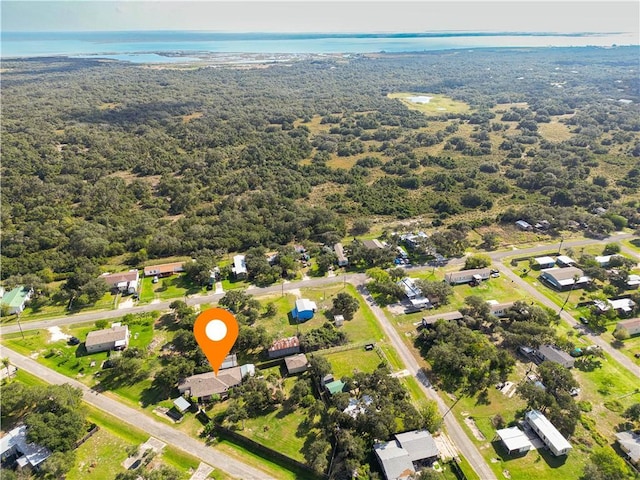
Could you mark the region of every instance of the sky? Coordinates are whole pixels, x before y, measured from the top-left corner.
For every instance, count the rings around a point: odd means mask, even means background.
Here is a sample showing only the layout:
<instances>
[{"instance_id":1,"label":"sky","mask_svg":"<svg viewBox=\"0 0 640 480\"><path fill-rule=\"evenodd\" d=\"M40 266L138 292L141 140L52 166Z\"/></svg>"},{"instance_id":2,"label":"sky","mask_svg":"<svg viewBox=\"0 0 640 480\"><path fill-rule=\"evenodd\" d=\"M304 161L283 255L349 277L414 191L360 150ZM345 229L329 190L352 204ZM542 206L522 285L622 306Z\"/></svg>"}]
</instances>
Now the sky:
<instances>
[{"instance_id":1,"label":"sky","mask_svg":"<svg viewBox=\"0 0 640 480\"><path fill-rule=\"evenodd\" d=\"M281 1L259 0L213 1L209 0L193 1L160 0L150 1L67 1L1 0L1 25L3 31L110 31L143 30L185 30L235 32L421 32L448 30L530 32L628 32L639 36L640 1L533 0L504 0L500 1L466 0L379 1L299 0Z\"/></svg>"}]
</instances>

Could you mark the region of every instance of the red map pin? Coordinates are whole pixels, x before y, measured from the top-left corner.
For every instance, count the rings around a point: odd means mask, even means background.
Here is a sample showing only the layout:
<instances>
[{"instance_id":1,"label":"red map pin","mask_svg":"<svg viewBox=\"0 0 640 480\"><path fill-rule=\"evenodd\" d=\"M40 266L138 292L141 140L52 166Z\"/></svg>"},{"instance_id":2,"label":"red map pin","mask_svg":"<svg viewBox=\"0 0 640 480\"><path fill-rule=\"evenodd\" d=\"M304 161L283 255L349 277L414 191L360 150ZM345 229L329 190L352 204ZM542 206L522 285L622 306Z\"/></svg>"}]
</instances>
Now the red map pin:
<instances>
[{"instance_id":1,"label":"red map pin","mask_svg":"<svg viewBox=\"0 0 640 480\"><path fill-rule=\"evenodd\" d=\"M218 371L224 360L237 340L239 329L237 321L232 313L222 308L212 308L204 311L197 317L194 326L194 335L198 344L206 356L217 376Z\"/></svg>"}]
</instances>

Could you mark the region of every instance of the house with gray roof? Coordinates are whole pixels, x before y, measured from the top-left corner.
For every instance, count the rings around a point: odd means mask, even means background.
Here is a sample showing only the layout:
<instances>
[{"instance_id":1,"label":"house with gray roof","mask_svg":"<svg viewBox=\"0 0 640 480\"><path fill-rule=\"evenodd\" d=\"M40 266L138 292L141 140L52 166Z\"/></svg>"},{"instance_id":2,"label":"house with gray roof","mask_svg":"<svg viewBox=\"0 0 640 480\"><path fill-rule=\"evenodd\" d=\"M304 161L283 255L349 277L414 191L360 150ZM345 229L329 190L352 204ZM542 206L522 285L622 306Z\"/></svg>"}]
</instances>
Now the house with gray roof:
<instances>
[{"instance_id":1,"label":"house with gray roof","mask_svg":"<svg viewBox=\"0 0 640 480\"><path fill-rule=\"evenodd\" d=\"M414 474L423 466L429 465L439 457L439 451L430 433L426 430L416 430L394 435L395 439L389 442L379 443L374 445L374 451L383 470L386 480L408 479Z\"/></svg>"},{"instance_id":2,"label":"house with gray roof","mask_svg":"<svg viewBox=\"0 0 640 480\"><path fill-rule=\"evenodd\" d=\"M129 330L127 325L114 324L111 328L100 330L92 331L88 333L85 342L85 347L88 353L93 353L114 350L122 350L128 347L130 337Z\"/></svg>"},{"instance_id":3,"label":"house with gray roof","mask_svg":"<svg viewBox=\"0 0 640 480\"><path fill-rule=\"evenodd\" d=\"M554 268L548 269L542 272L539 277L541 280L555 289L560 290L566 290L572 288L581 288L591 281L590 277L584 275L584 272L580 269L576 267L567 267L565 268Z\"/></svg>"},{"instance_id":4,"label":"house with gray roof","mask_svg":"<svg viewBox=\"0 0 640 480\"><path fill-rule=\"evenodd\" d=\"M196 398L198 402L205 402L210 400L213 395L226 396L229 389L242 383L243 379L247 377L255 375L255 368L253 364L246 364L222 370L220 369L217 376L214 371L194 375L183 379L178 385L178 389L180 393L188 397Z\"/></svg>"},{"instance_id":5,"label":"house with gray roof","mask_svg":"<svg viewBox=\"0 0 640 480\"><path fill-rule=\"evenodd\" d=\"M640 318L633 318L631 319L625 320L617 322L616 326L616 330L621 328L625 328L629 332L630 336L640 334Z\"/></svg>"},{"instance_id":6,"label":"house with gray roof","mask_svg":"<svg viewBox=\"0 0 640 480\"><path fill-rule=\"evenodd\" d=\"M551 345L541 345L538 349L535 355L543 361L547 360L548 361L560 364L566 368L572 368L575 363L575 359L565 352Z\"/></svg>"},{"instance_id":7,"label":"house with gray roof","mask_svg":"<svg viewBox=\"0 0 640 480\"><path fill-rule=\"evenodd\" d=\"M640 467L640 435L632 431L625 431L614 434L621 449L626 455L629 461L630 462L637 467Z\"/></svg>"},{"instance_id":8,"label":"house with gray roof","mask_svg":"<svg viewBox=\"0 0 640 480\"><path fill-rule=\"evenodd\" d=\"M334 251L336 255L338 264L338 266L342 267L344 266L348 266L349 263L348 258L345 254L343 245L340 243L336 243L334 246Z\"/></svg>"}]
</instances>

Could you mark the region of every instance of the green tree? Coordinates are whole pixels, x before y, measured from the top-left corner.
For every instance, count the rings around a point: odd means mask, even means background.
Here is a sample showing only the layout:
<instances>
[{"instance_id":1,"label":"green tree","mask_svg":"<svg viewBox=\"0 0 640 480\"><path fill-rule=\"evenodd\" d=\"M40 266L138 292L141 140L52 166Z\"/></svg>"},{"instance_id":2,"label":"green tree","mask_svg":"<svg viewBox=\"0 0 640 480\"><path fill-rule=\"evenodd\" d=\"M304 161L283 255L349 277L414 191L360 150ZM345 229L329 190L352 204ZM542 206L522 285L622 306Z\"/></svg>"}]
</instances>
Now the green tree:
<instances>
[{"instance_id":1,"label":"green tree","mask_svg":"<svg viewBox=\"0 0 640 480\"><path fill-rule=\"evenodd\" d=\"M446 282L433 281L418 279L414 283L420 290L424 296L430 299L432 303L444 305L448 304L453 293L453 288Z\"/></svg>"},{"instance_id":2,"label":"green tree","mask_svg":"<svg viewBox=\"0 0 640 480\"><path fill-rule=\"evenodd\" d=\"M95 327L100 330L103 329L107 328L108 324L108 320L102 319L101 320L97 320L95 323Z\"/></svg>"},{"instance_id":3,"label":"green tree","mask_svg":"<svg viewBox=\"0 0 640 480\"><path fill-rule=\"evenodd\" d=\"M40 467L40 472L48 479L57 479L64 478L65 474L71 470L74 466L75 460L75 450L70 450L65 452L59 451L54 452L44 461Z\"/></svg>"},{"instance_id":4,"label":"green tree","mask_svg":"<svg viewBox=\"0 0 640 480\"><path fill-rule=\"evenodd\" d=\"M483 268L487 267L491 265L491 258L487 255L481 254L471 255L473 256L466 257L464 270L471 269L476 269Z\"/></svg>"},{"instance_id":5,"label":"green tree","mask_svg":"<svg viewBox=\"0 0 640 480\"><path fill-rule=\"evenodd\" d=\"M610 447L595 448L589 457L589 462L585 467L584 473L579 480L614 480L631 479L634 477L622 458Z\"/></svg>"},{"instance_id":6,"label":"green tree","mask_svg":"<svg viewBox=\"0 0 640 480\"><path fill-rule=\"evenodd\" d=\"M359 303L357 299L345 292L339 292L333 299L333 310L335 313L342 314L347 320L351 320L359 307Z\"/></svg>"}]
</instances>

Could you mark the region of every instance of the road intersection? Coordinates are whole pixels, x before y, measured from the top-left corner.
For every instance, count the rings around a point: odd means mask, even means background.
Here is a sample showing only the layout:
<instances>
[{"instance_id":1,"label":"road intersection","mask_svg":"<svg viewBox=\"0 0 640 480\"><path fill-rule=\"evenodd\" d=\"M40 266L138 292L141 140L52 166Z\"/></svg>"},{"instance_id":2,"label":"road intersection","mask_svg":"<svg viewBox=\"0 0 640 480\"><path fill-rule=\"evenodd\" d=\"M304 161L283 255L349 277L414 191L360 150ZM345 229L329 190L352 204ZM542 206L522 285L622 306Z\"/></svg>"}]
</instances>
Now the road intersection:
<instances>
[{"instance_id":1,"label":"road intersection","mask_svg":"<svg viewBox=\"0 0 640 480\"><path fill-rule=\"evenodd\" d=\"M366 291L366 275L359 272L337 276L313 278L266 287L248 287L247 292L256 296L275 293L282 293L304 287L317 287L341 282L353 284L363 296L411 375L417 379L420 386L427 396L436 401L443 415L448 434L482 480L491 480L497 478L476 447L471 441L453 415L445 415L449 408L431 386L413 354L387 319L382 309L373 302ZM270 478L264 474L185 435L170 427L148 418L114 400L94 392L83 385L44 367L36 362L7 348L3 348L3 356L8 356L12 363L52 383L71 383L82 388L86 401L110 413L118 410L122 415L122 419L168 443L182 449L189 448L189 453L212 465L216 465L230 474L242 478ZM32 330L120 317L128 313L168 310L171 300L158 303L115 310L75 314L46 320L22 321L22 330ZM544 295L527 283L501 262L508 257L528 257L555 250L555 245L546 244L533 247L488 253L498 270L543 305L556 309L556 305ZM590 335L591 340L627 369L640 378L640 370L635 363L596 335ZM614 242L633 237L629 234L620 234L601 240L587 239L564 241L564 248L585 246L597 242ZM225 293L215 293L185 297L186 303L193 306L204 303L216 303ZM562 311L561 318L571 325L576 325L576 321L568 312ZM20 331L17 325L2 326L1 334ZM425 265L408 268L408 273L423 271L434 267ZM464 263L464 257L450 260L449 266ZM637 254L624 247L625 251L638 258Z\"/></svg>"}]
</instances>

